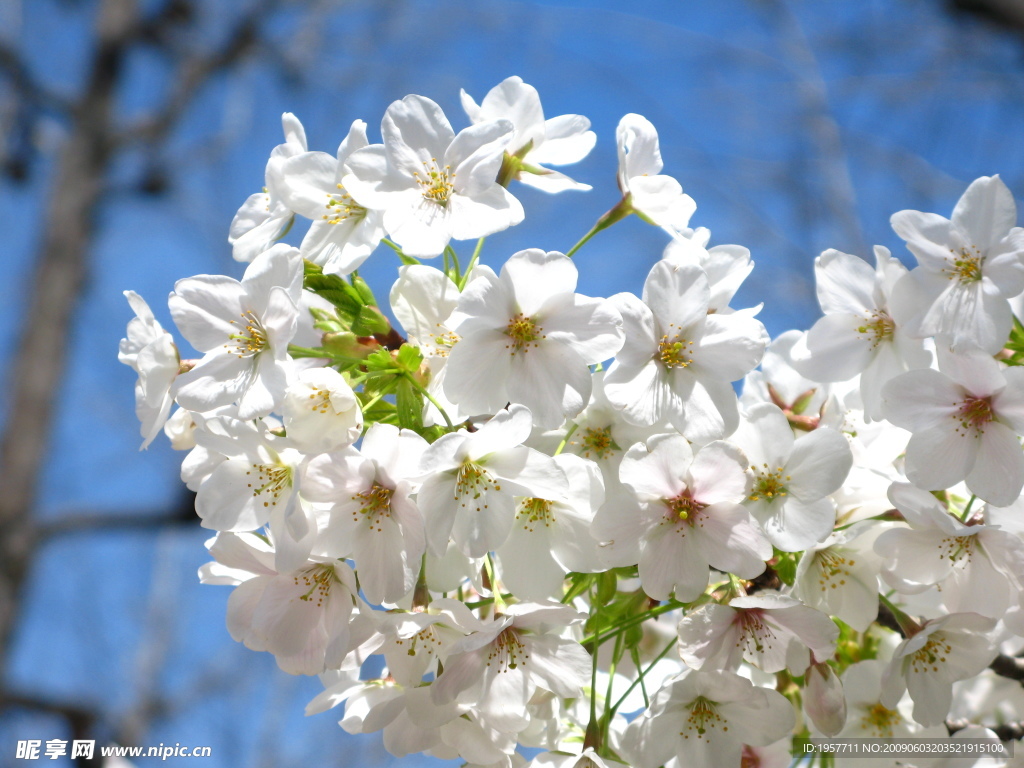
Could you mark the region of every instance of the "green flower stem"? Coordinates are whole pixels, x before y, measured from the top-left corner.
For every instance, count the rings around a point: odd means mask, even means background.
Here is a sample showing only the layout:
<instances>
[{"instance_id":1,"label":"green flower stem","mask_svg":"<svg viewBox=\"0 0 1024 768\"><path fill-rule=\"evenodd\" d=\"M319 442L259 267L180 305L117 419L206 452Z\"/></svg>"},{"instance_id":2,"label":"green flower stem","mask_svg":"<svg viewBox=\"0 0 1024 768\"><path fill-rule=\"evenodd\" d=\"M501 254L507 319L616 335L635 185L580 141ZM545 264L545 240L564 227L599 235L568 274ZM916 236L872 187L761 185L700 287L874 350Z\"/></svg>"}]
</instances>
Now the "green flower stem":
<instances>
[{"instance_id":1,"label":"green flower stem","mask_svg":"<svg viewBox=\"0 0 1024 768\"><path fill-rule=\"evenodd\" d=\"M571 437L577 429L579 425L574 422L570 427L554 453L555 456L561 454Z\"/></svg>"},{"instance_id":2,"label":"green flower stem","mask_svg":"<svg viewBox=\"0 0 1024 768\"><path fill-rule=\"evenodd\" d=\"M408 265L420 264L421 262L416 258L406 255L400 246L388 238L382 238L381 242L393 249L403 264Z\"/></svg>"},{"instance_id":3,"label":"green flower stem","mask_svg":"<svg viewBox=\"0 0 1024 768\"><path fill-rule=\"evenodd\" d=\"M583 245L599 232L607 228L633 213L630 196L626 195L620 202L602 216L588 232L566 253L566 256L571 258Z\"/></svg>"},{"instance_id":4,"label":"green flower stem","mask_svg":"<svg viewBox=\"0 0 1024 768\"><path fill-rule=\"evenodd\" d=\"M477 264L479 260L480 254L486 237L480 237L477 242L470 261L464 274L463 273L456 283L461 293L464 289L468 282L470 274Z\"/></svg>"},{"instance_id":5,"label":"green flower stem","mask_svg":"<svg viewBox=\"0 0 1024 768\"><path fill-rule=\"evenodd\" d=\"M962 522L966 522L969 518L972 507L977 497L976 495L972 494L962 513L960 518Z\"/></svg>"},{"instance_id":6,"label":"green flower stem","mask_svg":"<svg viewBox=\"0 0 1024 768\"><path fill-rule=\"evenodd\" d=\"M670 601L635 616L629 620L611 629L603 635L596 632L580 641L583 646L590 642L597 641L599 645L604 643L607 640L635 626L644 622L648 619L684 607L684 604L674 600Z\"/></svg>"},{"instance_id":7,"label":"green flower stem","mask_svg":"<svg viewBox=\"0 0 1024 768\"><path fill-rule=\"evenodd\" d=\"M641 672L637 679L633 681L624 693L612 707L609 715L613 718L615 713L635 687L642 682L644 678L659 661L665 657L672 648L676 645L678 638L673 638L657 656Z\"/></svg>"},{"instance_id":8,"label":"green flower stem","mask_svg":"<svg viewBox=\"0 0 1024 768\"><path fill-rule=\"evenodd\" d=\"M415 389L419 392L440 412L446 423L447 429L454 429L453 423L444 409L438 402L415 378L412 374L407 371L402 371L403 376L412 384Z\"/></svg>"},{"instance_id":9,"label":"green flower stem","mask_svg":"<svg viewBox=\"0 0 1024 768\"><path fill-rule=\"evenodd\" d=\"M908 615L896 606L884 595L884 594L878 593L879 601L889 609L903 632L904 636L909 638L921 630L921 626Z\"/></svg>"}]
</instances>

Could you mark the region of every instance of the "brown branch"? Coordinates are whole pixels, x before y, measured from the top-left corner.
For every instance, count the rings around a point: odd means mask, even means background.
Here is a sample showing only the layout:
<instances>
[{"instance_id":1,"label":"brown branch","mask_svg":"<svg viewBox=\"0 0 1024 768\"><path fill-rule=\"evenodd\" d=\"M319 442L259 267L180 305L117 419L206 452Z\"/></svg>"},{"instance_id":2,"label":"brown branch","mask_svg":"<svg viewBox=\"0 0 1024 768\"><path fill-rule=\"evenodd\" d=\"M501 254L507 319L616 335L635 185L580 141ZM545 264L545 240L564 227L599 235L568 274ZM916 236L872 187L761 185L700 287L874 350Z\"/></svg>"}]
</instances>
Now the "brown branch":
<instances>
[{"instance_id":1,"label":"brown branch","mask_svg":"<svg viewBox=\"0 0 1024 768\"><path fill-rule=\"evenodd\" d=\"M100 719L95 710L44 697L11 691L0 690L0 712L12 709L30 710L61 717L67 722L70 740L97 740L97 724ZM79 768L99 768L103 761L97 751L92 759L78 758L74 761Z\"/></svg>"},{"instance_id":2,"label":"brown branch","mask_svg":"<svg viewBox=\"0 0 1024 768\"><path fill-rule=\"evenodd\" d=\"M1002 741L1014 741L1024 739L1024 722L1019 721L990 726L983 726L994 732L997 737ZM967 720L947 720L945 725L950 736L974 724Z\"/></svg>"},{"instance_id":3,"label":"brown branch","mask_svg":"<svg viewBox=\"0 0 1024 768\"><path fill-rule=\"evenodd\" d=\"M18 51L0 42L0 76L7 80L21 100L34 106L55 113L67 115L72 111L73 105L70 101L44 87L32 74Z\"/></svg>"}]
</instances>

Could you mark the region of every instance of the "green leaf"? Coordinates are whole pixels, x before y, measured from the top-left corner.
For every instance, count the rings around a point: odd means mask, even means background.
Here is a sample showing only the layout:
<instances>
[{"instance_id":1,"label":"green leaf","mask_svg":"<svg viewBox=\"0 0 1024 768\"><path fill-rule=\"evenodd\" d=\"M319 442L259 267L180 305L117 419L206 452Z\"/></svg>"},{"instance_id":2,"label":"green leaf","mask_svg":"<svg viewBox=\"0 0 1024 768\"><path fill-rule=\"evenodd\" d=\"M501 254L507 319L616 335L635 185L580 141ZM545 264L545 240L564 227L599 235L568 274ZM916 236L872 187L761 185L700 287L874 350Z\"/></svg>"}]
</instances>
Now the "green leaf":
<instances>
[{"instance_id":1,"label":"green leaf","mask_svg":"<svg viewBox=\"0 0 1024 768\"><path fill-rule=\"evenodd\" d=\"M352 331L361 336L386 335L391 329L390 321L386 318L376 306L364 305L359 309L356 317L352 323Z\"/></svg>"},{"instance_id":2,"label":"green leaf","mask_svg":"<svg viewBox=\"0 0 1024 768\"><path fill-rule=\"evenodd\" d=\"M320 267L307 261L305 266L303 287L308 290L328 301L337 308L339 319L347 325L352 323L359 314L360 310L364 303L358 291L342 279L334 275L328 275L323 273Z\"/></svg>"},{"instance_id":3,"label":"green leaf","mask_svg":"<svg viewBox=\"0 0 1024 768\"><path fill-rule=\"evenodd\" d=\"M423 398L413 384L408 378L402 377L397 383L395 391L398 420L400 427L419 431L423 426L422 414L423 408Z\"/></svg>"},{"instance_id":4,"label":"green leaf","mask_svg":"<svg viewBox=\"0 0 1024 768\"><path fill-rule=\"evenodd\" d=\"M610 603L615 597L617 590L617 578L614 572L609 571L601 573L597 577L597 598L599 603L603 604Z\"/></svg>"},{"instance_id":5,"label":"green leaf","mask_svg":"<svg viewBox=\"0 0 1024 768\"><path fill-rule=\"evenodd\" d=\"M377 306L377 302L371 289L364 279L354 272L350 278L352 286L355 290L360 298L363 304Z\"/></svg>"},{"instance_id":6,"label":"green leaf","mask_svg":"<svg viewBox=\"0 0 1024 768\"><path fill-rule=\"evenodd\" d=\"M366 357L365 364L368 372L397 371L395 362L391 354L387 350L379 349Z\"/></svg>"},{"instance_id":7,"label":"green leaf","mask_svg":"<svg viewBox=\"0 0 1024 768\"><path fill-rule=\"evenodd\" d=\"M777 552L777 562L772 566L782 582L789 586L794 585L797 567L798 557L795 553L787 553Z\"/></svg>"},{"instance_id":8,"label":"green leaf","mask_svg":"<svg viewBox=\"0 0 1024 768\"><path fill-rule=\"evenodd\" d=\"M418 347L408 344L403 344L399 350L395 358L395 362L399 368L413 374L418 373L424 357Z\"/></svg>"}]
</instances>

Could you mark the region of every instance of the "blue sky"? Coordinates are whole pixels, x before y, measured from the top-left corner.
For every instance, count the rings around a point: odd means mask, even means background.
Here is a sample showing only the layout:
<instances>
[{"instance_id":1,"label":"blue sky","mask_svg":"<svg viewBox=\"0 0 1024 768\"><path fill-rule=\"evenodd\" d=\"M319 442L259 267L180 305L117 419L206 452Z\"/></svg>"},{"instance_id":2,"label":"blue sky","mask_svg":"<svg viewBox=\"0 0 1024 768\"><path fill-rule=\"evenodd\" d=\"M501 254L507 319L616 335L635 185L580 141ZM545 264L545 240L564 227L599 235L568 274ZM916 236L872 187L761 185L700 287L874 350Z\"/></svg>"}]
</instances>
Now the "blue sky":
<instances>
[{"instance_id":1,"label":"blue sky","mask_svg":"<svg viewBox=\"0 0 1024 768\"><path fill-rule=\"evenodd\" d=\"M791 327L808 327L817 316L811 269L814 256L829 246L862 254L877 242L908 258L887 222L891 213L907 207L946 214L976 176L999 173L1018 196L1024 191L1024 154L1018 130L1024 122L1024 65L1020 40L944 13L939 3L920 0L760 3L731 0L715 3L646 2L626 12L620 2L510 2L503 0L405 0L388 4L352 0L309 28L295 9L274 20L274 38L306 75L304 85L282 81L265 58L204 90L162 159L176 171L164 197L140 198L127 187L148 158L126 155L114 170L114 193L103 211L93 250L91 278L73 330L73 350L43 483L39 514L49 518L86 512L157 513L179 494L178 456L161 440L140 454L132 398L133 374L116 362L116 347L130 314L121 291L138 290L170 328L164 299L176 279L202 273L242 274L225 240L231 216L247 195L261 188L266 155L280 139L280 114L292 110L306 126L312 148L333 152L353 119L366 119L373 141L388 103L414 92L439 102L457 130L468 123L459 106L460 87L478 99L505 77L516 73L539 89L547 116L576 112L590 117L599 142L589 159L566 171L595 190L552 197L514 186L528 214L522 226L488 239L483 260L495 266L524 246L566 251L616 199L614 129L622 114L638 111L658 127L665 167L698 202L693 225L710 227L713 242L749 246L757 266L734 305L766 304L761 316L773 336ZM350 739L334 724L341 711L303 719L302 705L319 690L315 680L288 678L267 657L233 644L223 625L228 588L198 586L195 571L206 559L199 522L190 530L102 533L64 537L44 547L31 574L8 676L15 686L51 697L92 704L114 722L131 714L155 687L164 706L142 743L210 744L214 754L202 766L394 765L374 736ZM0 304L0 355L10 357L52 166L45 158L27 186L0 182L0 205L7 215ZM19 34L38 74L56 89L74 90L81 78L91 4L24 3ZM578 254L582 293L639 292L666 239L659 231L633 218L596 237ZM120 102L126 120L143 112L167 86L166 64L150 52L134 57ZM0 725L0 756L13 754L14 739L59 737L59 722L20 715ZM387 295L397 261L383 248L363 271L380 298ZM59 145L61 128L48 123L38 138L44 150ZM204 3L214 21L238 3Z\"/></svg>"}]
</instances>

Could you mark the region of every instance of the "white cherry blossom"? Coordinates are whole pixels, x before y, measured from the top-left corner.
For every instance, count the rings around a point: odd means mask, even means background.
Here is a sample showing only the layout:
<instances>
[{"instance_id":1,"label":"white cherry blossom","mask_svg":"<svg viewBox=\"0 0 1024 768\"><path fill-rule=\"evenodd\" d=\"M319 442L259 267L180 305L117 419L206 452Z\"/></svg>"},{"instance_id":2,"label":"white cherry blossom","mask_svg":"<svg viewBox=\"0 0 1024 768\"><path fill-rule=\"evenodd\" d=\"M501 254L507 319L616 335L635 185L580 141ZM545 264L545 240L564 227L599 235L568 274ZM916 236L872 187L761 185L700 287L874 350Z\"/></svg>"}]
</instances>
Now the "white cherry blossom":
<instances>
[{"instance_id":1,"label":"white cherry blossom","mask_svg":"<svg viewBox=\"0 0 1024 768\"><path fill-rule=\"evenodd\" d=\"M246 269L241 282L222 276L202 275L177 281L169 300L171 314L182 335L204 356L195 367L177 378L173 391L178 404L190 410L202 412L235 402L239 405L239 418L248 419L268 414L281 404L287 384L288 345L296 331L298 316L297 305L302 287L302 266L297 249L279 244L257 257Z\"/></svg>"},{"instance_id":2,"label":"white cherry blossom","mask_svg":"<svg viewBox=\"0 0 1024 768\"><path fill-rule=\"evenodd\" d=\"M441 557L447 549L449 536L453 537L460 550L469 557L479 557L501 545L507 539L515 520L515 497L524 497L557 500L565 499L570 489L565 474L552 458L522 444L529 436L533 419L528 408L513 404L508 410L500 412L474 432L461 431L445 435L432 444L424 454L420 469L424 481L416 499L426 521L427 545L435 556Z\"/></svg>"},{"instance_id":3,"label":"white cherry blossom","mask_svg":"<svg viewBox=\"0 0 1024 768\"><path fill-rule=\"evenodd\" d=\"M957 354L940 349L938 357L939 370L925 369L907 372L889 382L883 390L884 414L890 422L913 432L906 450L906 474L912 483L926 490L946 489L964 479L970 491L996 506L1007 505L1019 496L1024 485L1024 455L1018 435L1024 434L1024 367L1004 368L989 355L976 351Z\"/></svg>"},{"instance_id":4,"label":"white cherry blossom","mask_svg":"<svg viewBox=\"0 0 1024 768\"><path fill-rule=\"evenodd\" d=\"M143 441L140 450L148 447L166 423L174 400L171 394L171 388L180 369L178 351L170 334L162 328L144 299L132 290L123 292L136 316L128 322L126 338L121 339L118 357L119 361L133 368L139 376L135 386L136 415L140 422L140 431Z\"/></svg>"},{"instance_id":5,"label":"white cherry blossom","mask_svg":"<svg viewBox=\"0 0 1024 768\"><path fill-rule=\"evenodd\" d=\"M623 203L647 221L664 228L674 235L686 232L690 218L696 209L696 204L690 196L683 193L681 185L673 178L660 173L663 167L657 132L652 123L641 115L631 113L624 116L616 129L619 163L617 177L619 188L624 196Z\"/></svg>"},{"instance_id":6,"label":"white cherry blossom","mask_svg":"<svg viewBox=\"0 0 1024 768\"><path fill-rule=\"evenodd\" d=\"M461 90L461 104L473 124L502 119L510 121L514 127L514 132L505 152L517 161L512 164L513 178L527 185L552 193L567 190L591 190L590 186L575 181L561 173L546 168L544 164L563 165L578 162L588 155L596 142L596 135L590 129L590 121L581 115L563 115L545 120L538 92L518 76L511 76L490 90L479 105L465 91Z\"/></svg>"},{"instance_id":7,"label":"white cherry blossom","mask_svg":"<svg viewBox=\"0 0 1024 768\"><path fill-rule=\"evenodd\" d=\"M918 260L919 266L899 282L893 299L896 318L912 334L922 337L936 336L939 341L959 351L977 347L993 355L1003 347L1012 326L1012 319L1008 299L1024 291L1024 230L1016 226L1016 205L1012 194L998 176L979 178L970 185L956 205L950 219L934 214L905 210L892 215L892 226Z\"/></svg>"},{"instance_id":8,"label":"white cherry blossom","mask_svg":"<svg viewBox=\"0 0 1024 768\"><path fill-rule=\"evenodd\" d=\"M499 276L484 272L466 288L459 299L455 332L461 337L449 354L444 388L446 396L468 413L494 413L511 401L528 406L538 427L554 428L580 412L590 400L591 386L589 365L606 360L620 350L623 338L620 316L608 300L590 298L575 292L578 272L573 261L560 253L532 249L515 253L503 266Z\"/></svg>"},{"instance_id":9,"label":"white cherry blossom","mask_svg":"<svg viewBox=\"0 0 1024 768\"><path fill-rule=\"evenodd\" d=\"M490 121L469 127L456 135L438 104L421 96L411 95L390 105L381 124L384 145L370 145L348 156L347 171L340 183L360 206L383 211L383 226L409 256L437 257L452 238L459 240L483 237L521 222L524 214L520 202L495 181L505 149L513 134L513 124L506 120Z\"/></svg>"},{"instance_id":10,"label":"white cherry blossom","mask_svg":"<svg viewBox=\"0 0 1024 768\"><path fill-rule=\"evenodd\" d=\"M288 231L294 221L294 213L285 202L285 184L282 172L282 164L288 159L307 151L307 142L304 128L296 116L286 112L281 116L285 142L275 147L266 166L264 190L250 196L240 208L231 223L228 241L232 246L233 258L238 261L249 262L268 249Z\"/></svg>"},{"instance_id":11,"label":"white cherry blossom","mask_svg":"<svg viewBox=\"0 0 1024 768\"><path fill-rule=\"evenodd\" d=\"M313 221L300 246L300 254L306 259L321 266L326 274L346 275L359 267L378 245L384 233L382 211L368 209L355 202L342 183L346 170L346 161L353 152L368 146L365 121L356 120L339 146L335 157L323 152L304 152L285 159L280 165L279 172L284 181L280 193L287 207Z\"/></svg>"},{"instance_id":12,"label":"white cherry blossom","mask_svg":"<svg viewBox=\"0 0 1024 768\"><path fill-rule=\"evenodd\" d=\"M335 451L353 443L358 439L363 427L363 418L357 397L342 375L332 368L311 368L298 373L290 386L286 389L282 407L283 420L288 438L301 450L310 454Z\"/></svg>"},{"instance_id":13,"label":"white cherry blossom","mask_svg":"<svg viewBox=\"0 0 1024 768\"><path fill-rule=\"evenodd\" d=\"M742 378L759 362L767 343L767 334L761 322L740 313L730 315L708 314L710 293L707 277L701 268L662 260L654 266L645 282L642 302L631 294L619 293L611 299L622 315L626 341L604 379L607 398L632 424L651 425L664 420L694 442L702 443L731 434L738 422L737 399L729 382Z\"/></svg>"}]
</instances>

